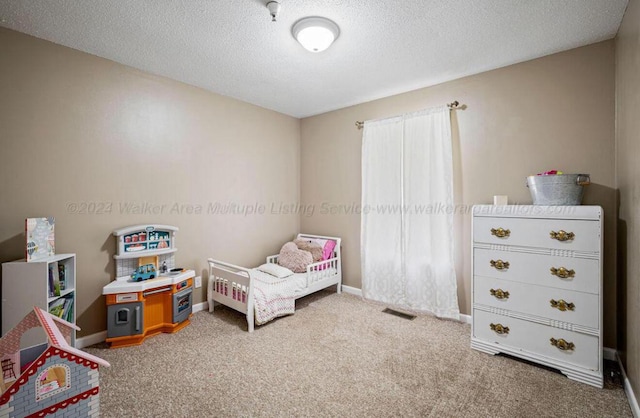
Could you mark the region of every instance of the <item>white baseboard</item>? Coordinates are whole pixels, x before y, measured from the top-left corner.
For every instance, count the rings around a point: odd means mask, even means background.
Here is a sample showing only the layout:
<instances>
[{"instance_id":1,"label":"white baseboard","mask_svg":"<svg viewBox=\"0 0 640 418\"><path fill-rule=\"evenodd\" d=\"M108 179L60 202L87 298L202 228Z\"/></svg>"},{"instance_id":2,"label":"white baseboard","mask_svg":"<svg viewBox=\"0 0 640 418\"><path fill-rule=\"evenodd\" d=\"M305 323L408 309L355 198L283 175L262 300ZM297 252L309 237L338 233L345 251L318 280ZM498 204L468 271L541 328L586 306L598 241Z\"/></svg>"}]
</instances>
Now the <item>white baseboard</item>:
<instances>
[{"instance_id":1,"label":"white baseboard","mask_svg":"<svg viewBox=\"0 0 640 418\"><path fill-rule=\"evenodd\" d=\"M341 288L344 293L351 294L360 297L362 297L362 290L354 287L343 285L342 284Z\"/></svg>"},{"instance_id":2,"label":"white baseboard","mask_svg":"<svg viewBox=\"0 0 640 418\"><path fill-rule=\"evenodd\" d=\"M206 301L199 303L192 306L192 313L196 313L200 311L207 310L208 310L208 302Z\"/></svg>"},{"instance_id":3,"label":"white baseboard","mask_svg":"<svg viewBox=\"0 0 640 418\"><path fill-rule=\"evenodd\" d=\"M632 413L635 418L640 418L640 408L637 399L630 382L627 377L626 372L618 355L614 349L615 355L615 360L617 360L620 368L624 384L624 388L629 404Z\"/></svg>"},{"instance_id":4,"label":"white baseboard","mask_svg":"<svg viewBox=\"0 0 640 418\"><path fill-rule=\"evenodd\" d=\"M76 348L81 349L88 347L92 345L100 343L105 341L107 337L107 331L100 332L76 339Z\"/></svg>"},{"instance_id":5,"label":"white baseboard","mask_svg":"<svg viewBox=\"0 0 640 418\"><path fill-rule=\"evenodd\" d=\"M630 382L627 376L621 360L616 349L605 347L603 349L603 359L608 360L617 361L621 372L625 393L627 397L629 404L632 413L635 418L640 418L640 407L638 403L637 399Z\"/></svg>"},{"instance_id":6,"label":"white baseboard","mask_svg":"<svg viewBox=\"0 0 640 418\"><path fill-rule=\"evenodd\" d=\"M618 361L617 350L612 348L604 347L603 348L603 357L605 360Z\"/></svg>"},{"instance_id":7,"label":"white baseboard","mask_svg":"<svg viewBox=\"0 0 640 418\"><path fill-rule=\"evenodd\" d=\"M465 324L470 324L472 323L472 319L471 315L461 314L460 315L460 322L467 323Z\"/></svg>"}]
</instances>

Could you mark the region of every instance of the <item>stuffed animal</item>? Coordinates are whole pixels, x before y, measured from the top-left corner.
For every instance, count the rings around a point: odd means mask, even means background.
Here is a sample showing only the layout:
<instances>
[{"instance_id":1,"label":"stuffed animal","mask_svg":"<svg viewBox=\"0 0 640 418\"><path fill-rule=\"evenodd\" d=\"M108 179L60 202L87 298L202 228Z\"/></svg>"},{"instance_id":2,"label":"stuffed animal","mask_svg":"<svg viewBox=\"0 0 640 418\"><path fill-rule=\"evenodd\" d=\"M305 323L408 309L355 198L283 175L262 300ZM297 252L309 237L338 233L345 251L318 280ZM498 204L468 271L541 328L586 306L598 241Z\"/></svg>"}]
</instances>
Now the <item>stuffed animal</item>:
<instances>
[{"instance_id":1,"label":"stuffed animal","mask_svg":"<svg viewBox=\"0 0 640 418\"><path fill-rule=\"evenodd\" d=\"M300 250L294 242L288 242L283 245L280 251L278 259L278 264L289 269L295 273L301 273L305 272L308 265L313 263L313 257L309 251Z\"/></svg>"},{"instance_id":2,"label":"stuffed animal","mask_svg":"<svg viewBox=\"0 0 640 418\"><path fill-rule=\"evenodd\" d=\"M323 261L323 247L319 244L317 242L306 239L299 238L292 241L297 245L298 249L310 252L312 256L314 262Z\"/></svg>"}]
</instances>

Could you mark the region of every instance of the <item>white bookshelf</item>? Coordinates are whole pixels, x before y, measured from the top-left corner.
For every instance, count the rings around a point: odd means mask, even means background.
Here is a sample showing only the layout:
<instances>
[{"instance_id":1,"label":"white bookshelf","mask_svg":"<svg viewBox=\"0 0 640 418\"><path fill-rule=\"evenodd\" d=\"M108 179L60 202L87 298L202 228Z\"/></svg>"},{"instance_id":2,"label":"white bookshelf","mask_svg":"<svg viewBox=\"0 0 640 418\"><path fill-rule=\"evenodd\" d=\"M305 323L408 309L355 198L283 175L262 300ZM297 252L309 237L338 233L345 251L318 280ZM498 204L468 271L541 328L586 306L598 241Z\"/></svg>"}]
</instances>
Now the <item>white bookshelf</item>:
<instances>
[{"instance_id":1,"label":"white bookshelf","mask_svg":"<svg viewBox=\"0 0 640 418\"><path fill-rule=\"evenodd\" d=\"M4 335L21 321L34 307L38 307L49 312L52 307L64 301L64 299L69 299L65 312L62 318L74 324L76 320L76 254L59 254L53 256L34 261L27 262L23 259L2 264L2 334ZM48 270L60 265L64 266L66 279L64 289L60 289L59 294L51 295L49 291L50 283ZM25 348L41 344L46 342L46 337L43 332L28 332L23 335L20 348ZM71 345L75 347L75 330L71 331ZM67 315L68 309L71 309L71 313Z\"/></svg>"}]
</instances>

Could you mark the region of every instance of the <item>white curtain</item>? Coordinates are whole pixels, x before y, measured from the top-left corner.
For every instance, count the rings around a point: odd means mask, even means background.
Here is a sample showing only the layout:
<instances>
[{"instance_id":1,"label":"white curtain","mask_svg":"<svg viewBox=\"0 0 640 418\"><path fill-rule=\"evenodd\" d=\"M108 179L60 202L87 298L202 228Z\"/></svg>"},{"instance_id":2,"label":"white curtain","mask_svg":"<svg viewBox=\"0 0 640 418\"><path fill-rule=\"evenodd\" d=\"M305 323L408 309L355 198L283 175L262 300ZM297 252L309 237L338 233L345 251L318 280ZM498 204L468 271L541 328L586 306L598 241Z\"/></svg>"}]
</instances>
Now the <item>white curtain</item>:
<instances>
[{"instance_id":1,"label":"white curtain","mask_svg":"<svg viewBox=\"0 0 640 418\"><path fill-rule=\"evenodd\" d=\"M388 119L364 122L362 161L362 203L361 236L362 284L363 297L382 302L394 307L420 312L428 312L444 318L459 319L456 278L454 263L453 222L453 180L450 111L445 106Z\"/></svg>"}]
</instances>

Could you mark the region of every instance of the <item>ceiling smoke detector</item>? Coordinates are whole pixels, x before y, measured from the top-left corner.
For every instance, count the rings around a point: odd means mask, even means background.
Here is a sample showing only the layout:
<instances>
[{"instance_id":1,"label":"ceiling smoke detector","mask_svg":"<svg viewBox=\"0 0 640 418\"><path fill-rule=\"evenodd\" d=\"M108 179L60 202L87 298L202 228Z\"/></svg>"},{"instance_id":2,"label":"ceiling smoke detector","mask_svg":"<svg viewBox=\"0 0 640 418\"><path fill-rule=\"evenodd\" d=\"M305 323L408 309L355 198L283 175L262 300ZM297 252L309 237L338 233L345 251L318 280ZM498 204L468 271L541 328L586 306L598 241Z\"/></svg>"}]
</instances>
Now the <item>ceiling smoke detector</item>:
<instances>
[{"instance_id":1,"label":"ceiling smoke detector","mask_svg":"<svg viewBox=\"0 0 640 418\"><path fill-rule=\"evenodd\" d=\"M292 28L292 33L295 39L306 49L315 53L326 50L338 37L340 32L338 25L334 22L324 17L305 17L294 24Z\"/></svg>"},{"instance_id":2,"label":"ceiling smoke detector","mask_svg":"<svg viewBox=\"0 0 640 418\"><path fill-rule=\"evenodd\" d=\"M280 10L281 6L279 2L275 1L269 1L266 5L269 11L272 18L272 22L275 22Z\"/></svg>"}]
</instances>

